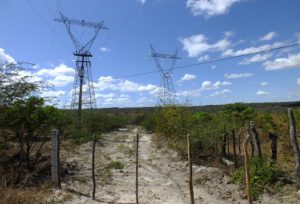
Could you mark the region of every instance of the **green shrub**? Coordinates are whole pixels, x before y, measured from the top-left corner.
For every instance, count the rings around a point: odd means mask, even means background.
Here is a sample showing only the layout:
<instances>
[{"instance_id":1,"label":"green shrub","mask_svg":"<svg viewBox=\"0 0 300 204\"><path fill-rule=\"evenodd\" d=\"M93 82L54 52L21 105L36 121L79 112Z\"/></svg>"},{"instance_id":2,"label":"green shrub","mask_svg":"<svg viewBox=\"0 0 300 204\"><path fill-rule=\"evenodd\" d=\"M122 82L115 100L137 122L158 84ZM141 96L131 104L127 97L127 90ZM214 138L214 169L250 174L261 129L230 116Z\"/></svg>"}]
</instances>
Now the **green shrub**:
<instances>
[{"instance_id":1,"label":"green shrub","mask_svg":"<svg viewBox=\"0 0 300 204\"><path fill-rule=\"evenodd\" d=\"M156 126L156 122L157 116L156 114L150 114L152 115L148 115L148 117L143 118L143 119L140 123L140 125L144 127L147 131L154 131Z\"/></svg>"},{"instance_id":2,"label":"green shrub","mask_svg":"<svg viewBox=\"0 0 300 204\"><path fill-rule=\"evenodd\" d=\"M284 179L285 181L287 177L287 173L281 169L278 165L270 165L265 158L264 158L255 157L250 160L250 173L251 193L254 199L256 199L265 191L269 193L273 193L273 188L275 191L279 191L281 186L284 184ZM243 166L238 170L236 171L231 175L234 182L238 183L242 183L245 187L245 167Z\"/></svg>"},{"instance_id":3,"label":"green shrub","mask_svg":"<svg viewBox=\"0 0 300 204\"><path fill-rule=\"evenodd\" d=\"M109 163L107 167L111 169L124 169L124 165L125 166L121 161L113 161Z\"/></svg>"}]
</instances>

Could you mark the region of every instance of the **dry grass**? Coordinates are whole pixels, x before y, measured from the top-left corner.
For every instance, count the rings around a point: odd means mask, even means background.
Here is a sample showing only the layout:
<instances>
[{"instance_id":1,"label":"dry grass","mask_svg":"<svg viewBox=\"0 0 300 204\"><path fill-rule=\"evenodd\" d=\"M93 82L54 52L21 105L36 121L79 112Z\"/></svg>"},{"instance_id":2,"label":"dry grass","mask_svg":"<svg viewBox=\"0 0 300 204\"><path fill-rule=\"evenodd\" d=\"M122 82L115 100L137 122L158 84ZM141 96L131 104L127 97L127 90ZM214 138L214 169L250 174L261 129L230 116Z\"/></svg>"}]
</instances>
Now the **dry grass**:
<instances>
[{"instance_id":1,"label":"dry grass","mask_svg":"<svg viewBox=\"0 0 300 204\"><path fill-rule=\"evenodd\" d=\"M46 184L41 187L37 188L19 189L4 188L0 188L0 204L43 204L50 203L46 200L51 193L51 189L48 184Z\"/></svg>"}]
</instances>

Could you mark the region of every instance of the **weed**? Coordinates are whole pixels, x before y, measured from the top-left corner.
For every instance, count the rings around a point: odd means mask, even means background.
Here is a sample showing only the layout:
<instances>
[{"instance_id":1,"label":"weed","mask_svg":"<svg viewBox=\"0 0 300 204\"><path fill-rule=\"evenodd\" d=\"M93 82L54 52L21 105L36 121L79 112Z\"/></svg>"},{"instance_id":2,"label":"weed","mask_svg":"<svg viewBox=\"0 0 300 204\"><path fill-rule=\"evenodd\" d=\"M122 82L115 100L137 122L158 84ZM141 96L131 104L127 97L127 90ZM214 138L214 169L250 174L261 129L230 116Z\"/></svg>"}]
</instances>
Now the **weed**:
<instances>
[{"instance_id":1,"label":"weed","mask_svg":"<svg viewBox=\"0 0 300 204\"><path fill-rule=\"evenodd\" d=\"M120 161L113 161L109 163L107 167L111 169L124 169L124 164Z\"/></svg>"},{"instance_id":2,"label":"weed","mask_svg":"<svg viewBox=\"0 0 300 204\"><path fill-rule=\"evenodd\" d=\"M286 172L282 170L279 166L275 165L270 166L265 158L261 158L255 157L251 159L250 164L250 173L251 193L254 199L256 199L265 191L269 192L267 193L272 193L280 191L284 183L288 180ZM234 182L237 183L241 183L245 186L245 171L244 167L241 167L240 169L234 172L231 176Z\"/></svg>"},{"instance_id":3,"label":"weed","mask_svg":"<svg viewBox=\"0 0 300 204\"><path fill-rule=\"evenodd\" d=\"M69 193L67 193L63 195L63 201L69 201L73 199L73 195Z\"/></svg>"}]
</instances>

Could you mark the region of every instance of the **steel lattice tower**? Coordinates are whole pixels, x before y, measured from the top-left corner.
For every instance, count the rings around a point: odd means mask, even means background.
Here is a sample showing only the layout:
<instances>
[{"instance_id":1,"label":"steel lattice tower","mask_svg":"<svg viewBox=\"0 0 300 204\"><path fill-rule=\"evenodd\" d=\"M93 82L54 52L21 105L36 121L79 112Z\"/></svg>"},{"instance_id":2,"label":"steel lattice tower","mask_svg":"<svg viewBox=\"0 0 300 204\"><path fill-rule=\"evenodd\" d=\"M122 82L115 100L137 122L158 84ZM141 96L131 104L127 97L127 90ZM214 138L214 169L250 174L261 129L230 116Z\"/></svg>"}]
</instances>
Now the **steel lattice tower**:
<instances>
[{"instance_id":1,"label":"steel lattice tower","mask_svg":"<svg viewBox=\"0 0 300 204\"><path fill-rule=\"evenodd\" d=\"M160 89L158 97L158 103L164 105L162 106L175 104L177 102L175 90L172 78L172 72L175 66L176 60L180 59L181 58L177 56L177 49L176 49L174 54L167 54L157 53L154 49L152 45L150 43L151 52L152 52L150 56L154 59L156 66L159 71L161 76ZM165 69L162 66L160 61L164 59L166 59L171 61L171 63L169 67Z\"/></svg>"},{"instance_id":2,"label":"steel lattice tower","mask_svg":"<svg viewBox=\"0 0 300 204\"><path fill-rule=\"evenodd\" d=\"M76 67L72 95L71 107L78 110L78 129L81 130L81 113L83 108L96 109L96 100L95 96L93 83L91 69L91 63L90 59L92 56L90 49L100 30L103 29L109 29L103 25L103 21L99 23L87 22L89 21L72 19L65 17L60 11L60 18L54 19L56 21L64 23L65 26L75 48L75 52L73 53L76 59ZM94 35L85 43L81 43L71 30L71 24L85 27L94 28Z\"/></svg>"}]
</instances>

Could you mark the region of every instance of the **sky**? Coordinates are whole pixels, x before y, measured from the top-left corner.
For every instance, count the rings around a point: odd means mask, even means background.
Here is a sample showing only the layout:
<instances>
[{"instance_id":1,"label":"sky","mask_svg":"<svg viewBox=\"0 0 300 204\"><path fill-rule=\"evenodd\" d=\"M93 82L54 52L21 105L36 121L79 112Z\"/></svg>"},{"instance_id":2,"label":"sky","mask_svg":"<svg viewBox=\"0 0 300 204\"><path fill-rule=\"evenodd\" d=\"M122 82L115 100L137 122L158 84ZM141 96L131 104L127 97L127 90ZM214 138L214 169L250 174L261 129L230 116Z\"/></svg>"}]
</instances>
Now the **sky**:
<instances>
[{"instance_id":1,"label":"sky","mask_svg":"<svg viewBox=\"0 0 300 204\"><path fill-rule=\"evenodd\" d=\"M136 0L7 0L0 0L0 16L1 20L0 35L0 63L11 62L28 62L36 64L30 69L22 71L20 75L31 75L30 81L45 81L51 84L51 89L42 91L40 95L44 97L57 97L53 102L57 107L67 107L71 102L75 63L73 53L75 49L63 23L52 20L60 17L59 12L70 18L104 23L108 30L101 30L91 48L92 73L98 107L132 107L153 106L157 105L161 81L161 76L151 55L150 43L158 53L174 54L176 48L179 58L171 75L178 102L194 105L224 104L238 102L267 102L296 101L300 99L300 46L293 47L241 57L236 56L257 52L300 42L300 0ZM72 25L72 32L81 42L85 42L95 34L93 29ZM168 69L172 63L166 60L162 62L163 69ZM230 58L222 61L210 62L221 58ZM185 66L195 64L195 66Z\"/></svg>"}]
</instances>

